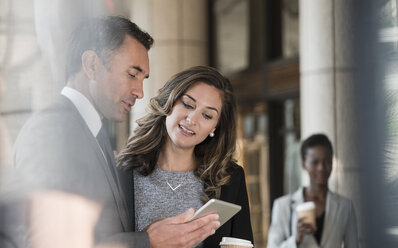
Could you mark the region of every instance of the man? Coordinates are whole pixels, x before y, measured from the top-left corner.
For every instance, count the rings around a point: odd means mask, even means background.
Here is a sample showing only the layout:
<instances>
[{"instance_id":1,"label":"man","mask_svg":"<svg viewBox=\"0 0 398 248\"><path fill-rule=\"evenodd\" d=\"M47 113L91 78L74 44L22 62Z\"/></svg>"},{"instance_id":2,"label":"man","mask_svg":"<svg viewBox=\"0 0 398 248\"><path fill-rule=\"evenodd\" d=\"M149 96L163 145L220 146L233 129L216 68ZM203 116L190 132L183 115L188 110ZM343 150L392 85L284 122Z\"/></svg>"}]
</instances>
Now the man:
<instances>
[{"instance_id":1,"label":"man","mask_svg":"<svg viewBox=\"0 0 398 248\"><path fill-rule=\"evenodd\" d=\"M136 100L143 97L143 82L149 75L148 51L153 43L151 36L126 19L118 17L93 18L77 28L72 34L68 47L66 67L67 84L54 104L37 115L24 126L17 140L15 158L16 167L23 171L22 182L29 187L29 218L32 247L89 247L94 246L109 247L178 247L192 247L213 233L219 225L218 215L211 215L189 222L194 210L189 210L178 216L157 221L149 226L146 232L134 232L134 200L132 175L118 170L114 167L114 159L106 132L100 120L124 121Z\"/></svg>"}]
</instances>

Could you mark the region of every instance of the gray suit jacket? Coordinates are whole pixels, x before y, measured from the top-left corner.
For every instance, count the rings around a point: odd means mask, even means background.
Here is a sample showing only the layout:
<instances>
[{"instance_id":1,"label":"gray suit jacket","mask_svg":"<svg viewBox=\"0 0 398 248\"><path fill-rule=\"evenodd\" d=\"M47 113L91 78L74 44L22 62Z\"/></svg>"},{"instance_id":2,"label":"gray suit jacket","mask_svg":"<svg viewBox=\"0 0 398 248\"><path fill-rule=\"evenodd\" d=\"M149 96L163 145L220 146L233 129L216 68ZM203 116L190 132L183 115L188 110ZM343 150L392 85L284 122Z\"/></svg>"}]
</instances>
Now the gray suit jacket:
<instances>
[{"instance_id":1,"label":"gray suit jacket","mask_svg":"<svg viewBox=\"0 0 398 248\"><path fill-rule=\"evenodd\" d=\"M127 247L149 247L149 240L146 232L134 232L134 214L132 206L133 199L132 178L131 174L118 171L118 181L113 177L111 170L95 138L73 104L65 97L61 95L56 99L55 103L32 118L22 129L16 143L15 150L15 165L21 172L21 180L27 189L53 189L80 195L99 203L104 207L94 233L96 243L116 242L127 245Z\"/></svg>"},{"instance_id":2,"label":"gray suit jacket","mask_svg":"<svg viewBox=\"0 0 398 248\"><path fill-rule=\"evenodd\" d=\"M345 248L354 248L358 247L358 240L356 218L352 201L329 191L327 195L325 217L323 231L320 246L313 235L306 235L299 247L307 248L312 247L316 248L321 247L326 248L331 248L342 247L343 242ZM295 239L296 235L297 216L295 210L297 204L304 202L303 195L303 188L299 188L294 194L281 197L275 200L272 211L272 219L268 237L268 248L278 248L296 247Z\"/></svg>"}]
</instances>

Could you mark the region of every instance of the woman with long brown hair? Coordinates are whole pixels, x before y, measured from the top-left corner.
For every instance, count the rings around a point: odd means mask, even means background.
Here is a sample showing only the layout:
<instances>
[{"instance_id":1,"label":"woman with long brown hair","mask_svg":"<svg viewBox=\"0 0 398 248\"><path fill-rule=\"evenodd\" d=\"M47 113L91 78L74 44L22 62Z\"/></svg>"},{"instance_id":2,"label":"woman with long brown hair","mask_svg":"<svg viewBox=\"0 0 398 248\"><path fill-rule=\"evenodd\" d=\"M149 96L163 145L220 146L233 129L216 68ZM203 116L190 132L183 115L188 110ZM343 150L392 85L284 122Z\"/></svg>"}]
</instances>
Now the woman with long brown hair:
<instances>
[{"instance_id":1,"label":"woman with long brown hair","mask_svg":"<svg viewBox=\"0 0 398 248\"><path fill-rule=\"evenodd\" d=\"M213 68L204 66L197 66L181 72L172 77L159 92L157 96L151 99L147 115L137 121L138 127L128 141L126 146L119 154L117 161L119 167L128 170L133 170L134 185L134 208L136 231L142 230L156 220L176 215L190 208L198 209L211 198L221 199L242 206L242 210L217 230L215 234L206 239L203 243L203 247L218 247L223 236L240 238L253 241L247 193L243 168L237 165L233 157L236 144L236 105L231 84L228 80Z\"/></svg>"}]
</instances>

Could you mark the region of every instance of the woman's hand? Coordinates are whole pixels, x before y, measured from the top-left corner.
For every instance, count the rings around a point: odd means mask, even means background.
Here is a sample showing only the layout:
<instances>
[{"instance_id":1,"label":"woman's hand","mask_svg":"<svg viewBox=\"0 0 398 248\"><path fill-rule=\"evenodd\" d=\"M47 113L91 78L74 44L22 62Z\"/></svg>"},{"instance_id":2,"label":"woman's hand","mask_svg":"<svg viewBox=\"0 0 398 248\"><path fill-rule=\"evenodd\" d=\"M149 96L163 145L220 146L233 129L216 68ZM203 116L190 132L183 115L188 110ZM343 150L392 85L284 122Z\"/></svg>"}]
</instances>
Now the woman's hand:
<instances>
[{"instance_id":1,"label":"woman's hand","mask_svg":"<svg viewBox=\"0 0 398 248\"><path fill-rule=\"evenodd\" d=\"M156 221L145 228L145 230L148 234L151 248L159 248L157 247L166 248L176 247L183 248L191 248L201 242L210 235L214 234L216 229L220 226L219 218L218 214L210 214L191 221L190 221L194 213L194 209L190 209L185 212L177 216L163 219Z\"/></svg>"},{"instance_id":2,"label":"woman's hand","mask_svg":"<svg viewBox=\"0 0 398 248\"><path fill-rule=\"evenodd\" d=\"M301 218L300 218L297 223L297 228L296 243L297 245L301 243L304 236L308 234L312 234L316 231L314 226L312 224L304 222L305 217Z\"/></svg>"}]
</instances>

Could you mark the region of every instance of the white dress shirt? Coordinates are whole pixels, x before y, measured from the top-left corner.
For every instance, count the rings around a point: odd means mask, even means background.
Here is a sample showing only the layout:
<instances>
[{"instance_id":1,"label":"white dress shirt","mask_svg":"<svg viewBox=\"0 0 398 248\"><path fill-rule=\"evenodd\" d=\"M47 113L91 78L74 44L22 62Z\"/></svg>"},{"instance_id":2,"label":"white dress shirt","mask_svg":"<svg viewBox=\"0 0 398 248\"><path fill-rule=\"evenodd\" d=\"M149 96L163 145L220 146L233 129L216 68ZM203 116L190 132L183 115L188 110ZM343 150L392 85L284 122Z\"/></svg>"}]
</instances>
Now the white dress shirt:
<instances>
[{"instance_id":1,"label":"white dress shirt","mask_svg":"<svg viewBox=\"0 0 398 248\"><path fill-rule=\"evenodd\" d=\"M92 133L95 138L102 126L102 124L100 116L97 111L89 100L80 92L70 87L67 86L62 89L61 94L68 98L75 106L84 120L87 125Z\"/></svg>"}]
</instances>

